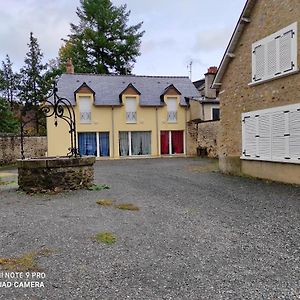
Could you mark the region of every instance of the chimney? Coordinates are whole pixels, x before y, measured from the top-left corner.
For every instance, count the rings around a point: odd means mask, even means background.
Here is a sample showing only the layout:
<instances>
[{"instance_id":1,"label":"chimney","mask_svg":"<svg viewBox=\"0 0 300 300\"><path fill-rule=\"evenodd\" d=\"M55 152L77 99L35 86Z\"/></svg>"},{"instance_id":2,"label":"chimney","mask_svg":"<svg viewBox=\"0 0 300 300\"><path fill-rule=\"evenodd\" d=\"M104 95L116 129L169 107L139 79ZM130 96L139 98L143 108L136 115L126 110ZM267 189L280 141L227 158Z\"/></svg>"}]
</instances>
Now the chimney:
<instances>
[{"instance_id":1,"label":"chimney","mask_svg":"<svg viewBox=\"0 0 300 300\"><path fill-rule=\"evenodd\" d=\"M218 68L216 66L212 66L210 67L209 67L207 72L205 75L205 97L210 98L216 98L216 90L211 88L212 83L217 72Z\"/></svg>"},{"instance_id":2,"label":"chimney","mask_svg":"<svg viewBox=\"0 0 300 300\"><path fill-rule=\"evenodd\" d=\"M72 59L70 58L68 58L66 64L66 73L69 74L74 74L74 67L72 61Z\"/></svg>"},{"instance_id":3,"label":"chimney","mask_svg":"<svg viewBox=\"0 0 300 300\"><path fill-rule=\"evenodd\" d=\"M208 72L206 73L211 74L216 74L218 69L216 66L212 66L208 68Z\"/></svg>"}]
</instances>

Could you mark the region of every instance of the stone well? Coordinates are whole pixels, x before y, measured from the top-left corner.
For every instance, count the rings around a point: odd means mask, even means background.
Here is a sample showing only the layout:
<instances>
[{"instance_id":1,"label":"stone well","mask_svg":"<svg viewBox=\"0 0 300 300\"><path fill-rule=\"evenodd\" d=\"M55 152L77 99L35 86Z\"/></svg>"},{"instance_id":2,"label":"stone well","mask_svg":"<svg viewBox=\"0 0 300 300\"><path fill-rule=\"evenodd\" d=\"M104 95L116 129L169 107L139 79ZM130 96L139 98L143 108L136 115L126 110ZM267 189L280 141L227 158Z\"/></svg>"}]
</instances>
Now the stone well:
<instances>
[{"instance_id":1,"label":"stone well","mask_svg":"<svg viewBox=\"0 0 300 300\"><path fill-rule=\"evenodd\" d=\"M92 185L94 177L94 170L93 166L95 161L95 157L79 157L75 158L61 157L46 157L44 158L35 158L20 160L17 161L18 169L18 180L19 188L24 191L31 192L59 191L68 190L84 189Z\"/></svg>"}]
</instances>

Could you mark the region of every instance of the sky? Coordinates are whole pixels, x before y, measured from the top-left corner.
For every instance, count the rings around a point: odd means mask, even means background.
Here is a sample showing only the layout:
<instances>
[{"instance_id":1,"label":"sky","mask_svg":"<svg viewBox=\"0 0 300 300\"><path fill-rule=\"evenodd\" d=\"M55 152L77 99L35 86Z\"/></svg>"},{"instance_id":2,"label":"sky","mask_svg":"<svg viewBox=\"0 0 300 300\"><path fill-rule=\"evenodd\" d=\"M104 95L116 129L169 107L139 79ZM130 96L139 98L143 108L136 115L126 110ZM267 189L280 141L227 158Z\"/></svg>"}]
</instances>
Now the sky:
<instances>
[{"instance_id":1,"label":"sky","mask_svg":"<svg viewBox=\"0 0 300 300\"><path fill-rule=\"evenodd\" d=\"M113 5L118 6L126 4L131 13L129 19L129 26L143 21L142 28L145 32L141 46L141 53L132 72L137 75L157 75L190 76L188 64L192 61L192 81L201 79L209 66L218 66L240 15L246 0L232 0L228 1L220 0L112 0ZM61 39L66 38L70 31L70 23L78 24L78 18L76 14L76 9L80 4L79 0L0 0L0 61L4 60L7 53L14 64L14 69L17 71L23 66L25 55L28 50L29 34L31 30L37 39L44 56L45 62L58 56L58 50L63 43Z\"/></svg>"}]
</instances>

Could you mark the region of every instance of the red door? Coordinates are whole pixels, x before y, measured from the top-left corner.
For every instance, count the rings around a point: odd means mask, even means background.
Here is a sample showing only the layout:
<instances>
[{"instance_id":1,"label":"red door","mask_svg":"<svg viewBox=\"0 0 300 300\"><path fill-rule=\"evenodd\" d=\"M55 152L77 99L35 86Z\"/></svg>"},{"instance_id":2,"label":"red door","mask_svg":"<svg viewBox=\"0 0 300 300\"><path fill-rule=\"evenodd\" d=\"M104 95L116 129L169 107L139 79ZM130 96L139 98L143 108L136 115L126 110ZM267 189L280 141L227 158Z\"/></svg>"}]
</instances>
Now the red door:
<instances>
[{"instance_id":1,"label":"red door","mask_svg":"<svg viewBox=\"0 0 300 300\"><path fill-rule=\"evenodd\" d=\"M169 154L169 132L167 131L161 131L161 154Z\"/></svg>"},{"instance_id":2,"label":"red door","mask_svg":"<svg viewBox=\"0 0 300 300\"><path fill-rule=\"evenodd\" d=\"M183 140L183 131L171 131L172 147L172 154L177 154L184 153Z\"/></svg>"}]
</instances>

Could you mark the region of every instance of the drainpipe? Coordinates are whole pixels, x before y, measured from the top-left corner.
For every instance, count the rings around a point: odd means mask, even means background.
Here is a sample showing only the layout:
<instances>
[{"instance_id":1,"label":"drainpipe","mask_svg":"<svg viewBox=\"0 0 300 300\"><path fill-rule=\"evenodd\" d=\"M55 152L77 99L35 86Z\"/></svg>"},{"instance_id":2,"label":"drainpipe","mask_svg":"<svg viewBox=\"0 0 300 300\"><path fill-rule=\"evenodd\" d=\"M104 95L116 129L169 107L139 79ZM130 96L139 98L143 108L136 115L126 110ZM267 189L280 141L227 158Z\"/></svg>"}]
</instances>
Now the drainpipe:
<instances>
[{"instance_id":1,"label":"drainpipe","mask_svg":"<svg viewBox=\"0 0 300 300\"><path fill-rule=\"evenodd\" d=\"M156 132L157 148L157 156L158 156L160 155L159 150L159 135L158 120L158 107L156 107Z\"/></svg>"},{"instance_id":2,"label":"drainpipe","mask_svg":"<svg viewBox=\"0 0 300 300\"><path fill-rule=\"evenodd\" d=\"M185 108L185 127L184 142L184 154L187 155L187 120L188 106Z\"/></svg>"},{"instance_id":3,"label":"drainpipe","mask_svg":"<svg viewBox=\"0 0 300 300\"><path fill-rule=\"evenodd\" d=\"M114 159L115 157L115 152L114 137L114 108L112 105L112 155Z\"/></svg>"}]
</instances>

